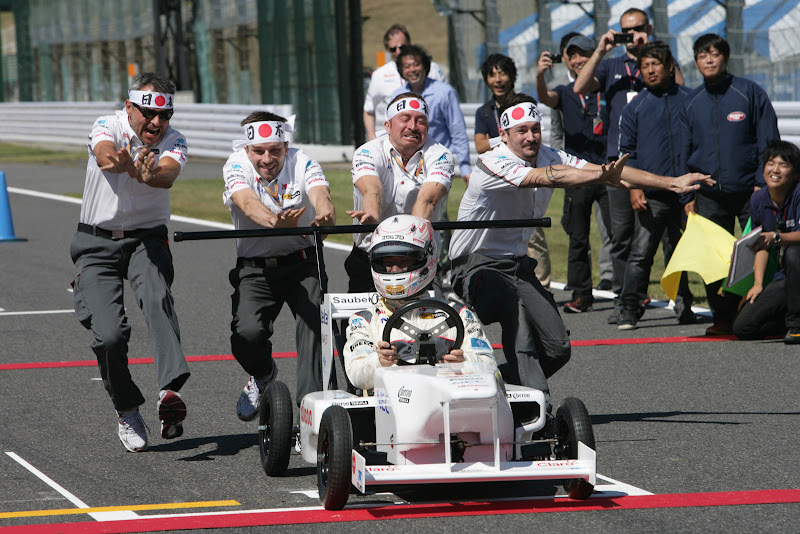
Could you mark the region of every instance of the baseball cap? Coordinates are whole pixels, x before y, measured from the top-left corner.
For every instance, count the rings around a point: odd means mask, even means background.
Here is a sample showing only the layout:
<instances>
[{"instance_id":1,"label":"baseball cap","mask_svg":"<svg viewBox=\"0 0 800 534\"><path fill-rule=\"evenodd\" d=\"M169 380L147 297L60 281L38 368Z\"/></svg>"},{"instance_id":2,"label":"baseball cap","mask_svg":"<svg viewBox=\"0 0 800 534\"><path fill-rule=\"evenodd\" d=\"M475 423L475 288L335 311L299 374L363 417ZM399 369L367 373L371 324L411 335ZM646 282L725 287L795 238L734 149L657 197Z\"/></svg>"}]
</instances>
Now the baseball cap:
<instances>
[{"instance_id":1,"label":"baseball cap","mask_svg":"<svg viewBox=\"0 0 800 534\"><path fill-rule=\"evenodd\" d=\"M595 45L593 41L589 38L583 35L576 35L569 40L566 45L565 50L569 51L570 47L574 46L582 50L587 51L591 51L595 49Z\"/></svg>"}]
</instances>

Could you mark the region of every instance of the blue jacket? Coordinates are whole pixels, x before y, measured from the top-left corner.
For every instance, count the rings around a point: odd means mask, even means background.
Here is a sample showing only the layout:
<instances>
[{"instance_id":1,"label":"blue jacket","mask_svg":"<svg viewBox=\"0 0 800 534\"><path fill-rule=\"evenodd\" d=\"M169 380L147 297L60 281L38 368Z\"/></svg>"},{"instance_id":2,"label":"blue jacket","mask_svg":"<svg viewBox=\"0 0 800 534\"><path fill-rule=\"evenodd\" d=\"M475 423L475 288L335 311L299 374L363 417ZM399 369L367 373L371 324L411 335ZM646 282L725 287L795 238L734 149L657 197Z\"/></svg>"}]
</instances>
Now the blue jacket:
<instances>
[{"instance_id":1,"label":"blue jacket","mask_svg":"<svg viewBox=\"0 0 800 534\"><path fill-rule=\"evenodd\" d=\"M664 91L645 89L624 108L620 122L619 155L629 153L628 166L665 176L680 176L686 173L688 154L685 148L685 141L689 133L685 105L691 90L674 83ZM674 192L652 190L647 192L647 196L669 196L674 198Z\"/></svg>"},{"instance_id":2,"label":"blue jacket","mask_svg":"<svg viewBox=\"0 0 800 534\"><path fill-rule=\"evenodd\" d=\"M752 81L727 74L723 80L713 85L704 84L692 91L687 102L687 116L690 133L686 140L689 155L688 164L689 170L709 174L717 183L711 187L703 185L702 189L728 193L752 192L754 186L765 186L759 165L761 155L767 144L780 138L777 126L777 118L771 103L765 91Z\"/></svg>"}]
</instances>

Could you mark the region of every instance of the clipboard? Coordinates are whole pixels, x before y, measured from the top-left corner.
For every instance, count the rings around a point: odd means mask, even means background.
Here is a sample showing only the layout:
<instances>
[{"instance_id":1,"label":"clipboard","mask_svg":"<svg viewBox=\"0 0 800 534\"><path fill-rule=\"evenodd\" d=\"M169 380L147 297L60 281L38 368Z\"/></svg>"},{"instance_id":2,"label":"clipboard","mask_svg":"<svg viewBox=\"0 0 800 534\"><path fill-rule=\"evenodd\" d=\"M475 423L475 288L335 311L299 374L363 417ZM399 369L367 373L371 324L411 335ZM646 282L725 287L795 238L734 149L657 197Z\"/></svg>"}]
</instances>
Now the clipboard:
<instances>
[{"instance_id":1,"label":"clipboard","mask_svg":"<svg viewBox=\"0 0 800 534\"><path fill-rule=\"evenodd\" d=\"M759 226L740 238L734 243L726 285L730 287L734 285L753 273L754 269L755 252L751 248L759 238L762 232L762 227Z\"/></svg>"}]
</instances>

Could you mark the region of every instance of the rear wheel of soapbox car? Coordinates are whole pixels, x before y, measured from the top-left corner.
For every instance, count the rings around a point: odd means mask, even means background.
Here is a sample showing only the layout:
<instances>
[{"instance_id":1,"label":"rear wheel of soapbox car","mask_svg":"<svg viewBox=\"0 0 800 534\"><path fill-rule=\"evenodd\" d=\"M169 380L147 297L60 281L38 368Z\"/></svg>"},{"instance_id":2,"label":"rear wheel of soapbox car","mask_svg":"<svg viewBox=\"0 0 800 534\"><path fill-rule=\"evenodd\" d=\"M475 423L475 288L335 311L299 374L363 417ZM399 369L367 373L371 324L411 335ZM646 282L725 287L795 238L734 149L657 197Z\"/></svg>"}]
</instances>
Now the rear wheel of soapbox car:
<instances>
[{"instance_id":1,"label":"rear wheel of soapbox car","mask_svg":"<svg viewBox=\"0 0 800 534\"><path fill-rule=\"evenodd\" d=\"M351 480L353 437L352 424L347 410L340 406L333 405L327 408L323 414L318 435L317 458L317 476L319 497L324 507L329 510L338 510L344 507L349 497Z\"/></svg>"},{"instance_id":2,"label":"rear wheel of soapbox car","mask_svg":"<svg viewBox=\"0 0 800 534\"><path fill-rule=\"evenodd\" d=\"M292 403L291 396L287 386L283 382L275 381L270 383L262 394L260 402L259 429L258 433L260 454L262 466L266 474L270 476L280 476L286 473L290 459L293 426Z\"/></svg>"},{"instance_id":3,"label":"rear wheel of soapbox car","mask_svg":"<svg viewBox=\"0 0 800 534\"><path fill-rule=\"evenodd\" d=\"M558 441L556 451L558 459L578 459L578 442L581 442L595 450L595 440L589 414L583 402L576 398L570 397L564 400L558 409L555 418L555 435ZM591 495L595 486L582 479L566 479L563 483L564 488L572 499L588 499Z\"/></svg>"}]
</instances>

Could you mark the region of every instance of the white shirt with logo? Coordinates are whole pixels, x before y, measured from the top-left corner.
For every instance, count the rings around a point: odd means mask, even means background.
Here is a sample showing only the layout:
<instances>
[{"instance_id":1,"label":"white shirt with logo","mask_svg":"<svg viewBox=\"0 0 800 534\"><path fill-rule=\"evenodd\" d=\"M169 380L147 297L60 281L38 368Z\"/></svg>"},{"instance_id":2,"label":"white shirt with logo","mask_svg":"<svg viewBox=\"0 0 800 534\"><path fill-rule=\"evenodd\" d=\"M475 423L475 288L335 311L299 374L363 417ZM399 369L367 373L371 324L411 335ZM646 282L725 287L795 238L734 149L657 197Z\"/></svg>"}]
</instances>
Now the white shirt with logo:
<instances>
[{"instance_id":1,"label":"white shirt with logo","mask_svg":"<svg viewBox=\"0 0 800 534\"><path fill-rule=\"evenodd\" d=\"M99 142L111 141L117 150L125 148L131 153L144 145L130 126L127 111L117 110L114 115L101 116L95 122L89 135L88 149L89 157L80 218L80 222L109 230L130 230L151 228L166 224L170 218L170 200L169 189L153 187L139 182L126 173L114 173L100 170L93 150ZM168 157L178 162L182 170L186 163L188 150L186 140L178 130L168 127L160 142L150 148L157 158Z\"/></svg>"},{"instance_id":2,"label":"white shirt with logo","mask_svg":"<svg viewBox=\"0 0 800 534\"><path fill-rule=\"evenodd\" d=\"M261 202L271 211L277 214L285 210L307 208L297 223L300 228L310 226L316 214L307 192L315 187L324 186L329 188L329 184L319 164L299 149L289 148L282 170L272 181L267 182L258 175L243 148L231 153L223 168L223 177L225 184L223 199L224 204L229 207L233 224L237 230L260 229L264 228L247 217L233 202L232 195L237 191L248 188L254 191ZM313 245L315 240L309 235L304 238L299 236L272 237L237 239L237 257L272 257L283 256Z\"/></svg>"},{"instance_id":3,"label":"white shirt with logo","mask_svg":"<svg viewBox=\"0 0 800 534\"><path fill-rule=\"evenodd\" d=\"M354 186L363 176L377 176L382 184L383 192L381 215L384 219L390 216L400 214L411 214L420 189L424 183L440 183L449 191L452 184L452 176L454 172L454 157L448 149L428 138L422 148L403 167L402 159L393 147L388 136L382 136L359 147L354 154L351 172ZM371 235L366 234L354 234L354 241L357 246L365 251L369 248ZM354 210L362 210L363 198L358 188L354 187ZM438 222L441 202L435 208L432 220ZM360 224L356 219L353 224Z\"/></svg>"},{"instance_id":4,"label":"white shirt with logo","mask_svg":"<svg viewBox=\"0 0 800 534\"><path fill-rule=\"evenodd\" d=\"M397 69L396 61L390 61L373 71L367 91L363 109L369 113L374 113L376 117L376 130L381 130L384 122L386 109L389 103L389 97L405 83ZM441 81L447 81L440 66L432 61L428 77Z\"/></svg>"},{"instance_id":5,"label":"white shirt with logo","mask_svg":"<svg viewBox=\"0 0 800 534\"><path fill-rule=\"evenodd\" d=\"M533 165L512 153L504 142L492 150L481 155L474 169L459 208L457 221L475 221L542 218L554 189L519 187ZM495 258L524 256L527 252L527 244L533 229L529 228L507 228L454 230L449 249L451 259L476 253ZM540 168L559 163L582 169L587 162L564 152L541 145L535 167Z\"/></svg>"}]
</instances>

